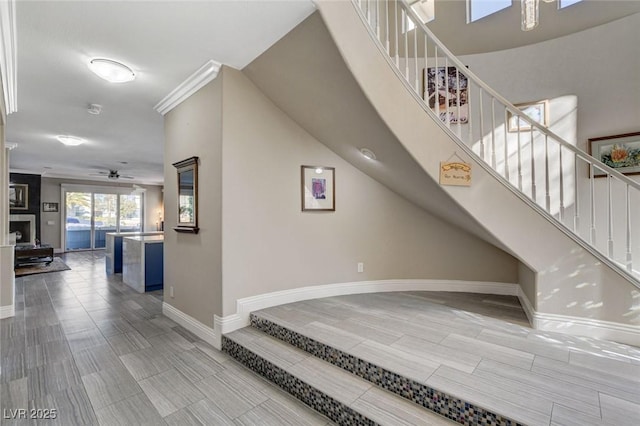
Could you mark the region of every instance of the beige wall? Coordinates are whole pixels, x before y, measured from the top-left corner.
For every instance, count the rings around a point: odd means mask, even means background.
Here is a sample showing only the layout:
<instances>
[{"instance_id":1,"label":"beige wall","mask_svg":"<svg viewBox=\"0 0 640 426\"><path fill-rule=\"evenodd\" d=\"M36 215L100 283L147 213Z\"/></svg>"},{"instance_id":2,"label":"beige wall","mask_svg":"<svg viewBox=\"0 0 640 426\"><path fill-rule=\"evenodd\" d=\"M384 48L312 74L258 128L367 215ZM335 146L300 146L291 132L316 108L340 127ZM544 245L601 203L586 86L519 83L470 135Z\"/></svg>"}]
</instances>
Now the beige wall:
<instances>
[{"instance_id":1,"label":"beige wall","mask_svg":"<svg viewBox=\"0 0 640 426\"><path fill-rule=\"evenodd\" d=\"M222 315L221 189L222 110L222 79L218 77L171 111L165 117L165 149L164 153L165 169L165 228L164 250L165 262L164 281L165 301L212 328L214 315ZM177 173L172 164L193 156L199 156L199 190L198 223L200 230L198 234L177 233L170 228L177 223L177 201ZM170 287L174 287L174 298L169 297Z\"/></svg>"},{"instance_id":2,"label":"beige wall","mask_svg":"<svg viewBox=\"0 0 640 426\"><path fill-rule=\"evenodd\" d=\"M482 168L477 161L464 154L473 167L473 184L471 188L453 187L441 187L448 193L536 273L536 309L540 313L580 317L584 319L615 322L626 325L638 325L640 321L637 305L638 291L636 287L558 229L549 221L534 210ZM422 108L400 82L371 40L351 6L344 2L318 2L318 7L354 75L381 116L416 159L433 178L437 179L440 161L461 150L431 117L427 116ZM429 145L424 144L424 135L429 135Z\"/></svg>"},{"instance_id":3,"label":"beige wall","mask_svg":"<svg viewBox=\"0 0 640 426\"><path fill-rule=\"evenodd\" d=\"M443 279L514 282L518 280L518 262L511 256L489 244L435 217L386 188L345 161L307 133L267 99L244 74L234 69L224 68L222 77L224 90L223 117L223 279L224 315L236 313L236 299L275 291L320 284L389 279ZM300 206L300 167L304 164L336 167L336 212L302 213ZM357 262L364 262L365 273L357 273ZM364 121L353 126L368 126Z\"/></svg>"},{"instance_id":4,"label":"beige wall","mask_svg":"<svg viewBox=\"0 0 640 426\"><path fill-rule=\"evenodd\" d=\"M41 202L54 202L61 203L61 184L106 187L122 187L131 188L132 184L104 182L42 177L41 184ZM59 207L59 212L41 212L41 241L56 248L62 249L61 242L61 227L64 223L62 216L62 203ZM155 231L158 218L157 211L162 210L163 196L162 187L154 185L138 185L145 189L145 214L144 225L146 231ZM51 225L47 224L50 220L54 223Z\"/></svg>"},{"instance_id":5,"label":"beige wall","mask_svg":"<svg viewBox=\"0 0 640 426\"><path fill-rule=\"evenodd\" d=\"M537 277L535 271L534 271L521 262L519 262L518 267L518 281L522 289L524 294L530 302L533 309L537 309L536 281Z\"/></svg>"}]
</instances>

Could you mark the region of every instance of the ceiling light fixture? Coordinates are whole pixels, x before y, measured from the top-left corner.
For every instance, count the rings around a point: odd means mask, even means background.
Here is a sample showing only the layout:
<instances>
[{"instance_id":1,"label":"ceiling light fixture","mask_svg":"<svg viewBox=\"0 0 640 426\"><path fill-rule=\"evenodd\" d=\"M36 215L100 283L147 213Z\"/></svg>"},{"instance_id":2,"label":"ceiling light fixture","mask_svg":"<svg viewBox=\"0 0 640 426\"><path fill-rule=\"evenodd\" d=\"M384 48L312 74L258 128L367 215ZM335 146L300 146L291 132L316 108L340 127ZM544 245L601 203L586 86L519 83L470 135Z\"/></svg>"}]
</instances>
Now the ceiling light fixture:
<instances>
[{"instance_id":1,"label":"ceiling light fixture","mask_svg":"<svg viewBox=\"0 0 640 426\"><path fill-rule=\"evenodd\" d=\"M94 58L89 62L88 66L90 70L100 77L112 83L122 83L131 81L135 79L135 74L131 68L119 62L108 59L98 58Z\"/></svg>"},{"instance_id":2,"label":"ceiling light fixture","mask_svg":"<svg viewBox=\"0 0 640 426\"><path fill-rule=\"evenodd\" d=\"M86 142L86 140L81 138L76 137L67 135L59 135L55 137L59 140L58 141L66 145L71 146L77 146L82 144Z\"/></svg>"},{"instance_id":3,"label":"ceiling light fixture","mask_svg":"<svg viewBox=\"0 0 640 426\"><path fill-rule=\"evenodd\" d=\"M522 31L528 31L532 30L538 26L539 22L539 0L521 0L521 19L522 17L521 27Z\"/></svg>"},{"instance_id":4,"label":"ceiling light fixture","mask_svg":"<svg viewBox=\"0 0 640 426\"><path fill-rule=\"evenodd\" d=\"M370 160L376 160L377 157L376 156L374 152L367 148L361 148L360 151L361 154L366 158Z\"/></svg>"},{"instance_id":5,"label":"ceiling light fixture","mask_svg":"<svg viewBox=\"0 0 640 426\"><path fill-rule=\"evenodd\" d=\"M539 22L539 4L540 0L521 0L521 27L522 31L529 31L534 29L538 26ZM551 3L556 0L541 0L546 3Z\"/></svg>"}]
</instances>

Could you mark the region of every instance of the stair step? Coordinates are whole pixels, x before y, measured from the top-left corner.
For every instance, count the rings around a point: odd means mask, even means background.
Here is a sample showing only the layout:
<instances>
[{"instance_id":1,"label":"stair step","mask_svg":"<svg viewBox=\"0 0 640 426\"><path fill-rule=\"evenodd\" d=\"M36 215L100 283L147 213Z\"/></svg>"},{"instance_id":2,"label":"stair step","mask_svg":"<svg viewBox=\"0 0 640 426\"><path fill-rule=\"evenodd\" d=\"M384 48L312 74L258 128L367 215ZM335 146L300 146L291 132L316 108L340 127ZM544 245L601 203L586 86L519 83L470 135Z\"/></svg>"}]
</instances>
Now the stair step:
<instances>
[{"instance_id":1,"label":"stair step","mask_svg":"<svg viewBox=\"0 0 640 426\"><path fill-rule=\"evenodd\" d=\"M251 313L251 326L281 341L292 345L302 352L329 363L341 369L354 374L371 384L400 397L406 401L425 408L422 412L432 412L463 424L515 425L524 423L541 424L535 413L528 413L526 408L509 410L513 416L517 416L519 421L477 405L479 401L469 401L438 390L426 384L424 380L436 370L437 365L427 359L398 351L393 348L362 339L354 333L350 344L345 332L316 322L296 322L281 318L267 311L259 311ZM305 316L298 311L299 320ZM457 356L450 354L454 362Z\"/></svg>"},{"instance_id":2,"label":"stair step","mask_svg":"<svg viewBox=\"0 0 640 426\"><path fill-rule=\"evenodd\" d=\"M451 421L394 394L376 387L366 380L335 366L293 346L252 327L246 327L223 336L223 350L254 371L267 378L314 409L340 424L421 425L449 425Z\"/></svg>"}]
</instances>

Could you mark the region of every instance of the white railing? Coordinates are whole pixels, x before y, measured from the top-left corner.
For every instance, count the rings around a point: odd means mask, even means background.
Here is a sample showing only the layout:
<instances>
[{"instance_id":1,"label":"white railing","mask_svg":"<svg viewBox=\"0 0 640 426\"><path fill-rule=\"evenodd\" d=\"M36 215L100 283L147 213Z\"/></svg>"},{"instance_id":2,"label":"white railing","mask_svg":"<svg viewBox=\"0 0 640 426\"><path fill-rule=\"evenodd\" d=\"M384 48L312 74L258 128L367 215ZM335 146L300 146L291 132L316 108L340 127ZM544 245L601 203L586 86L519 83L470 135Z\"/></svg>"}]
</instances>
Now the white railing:
<instances>
[{"instance_id":1,"label":"white railing","mask_svg":"<svg viewBox=\"0 0 640 426\"><path fill-rule=\"evenodd\" d=\"M480 158L485 168L564 231L636 285L640 287L640 269L632 261L640 252L640 214L634 213L640 211L640 184L587 154L525 114L482 81L445 47L420 20L414 11L403 0L351 0L373 39L401 80L426 111L465 151Z\"/></svg>"}]
</instances>

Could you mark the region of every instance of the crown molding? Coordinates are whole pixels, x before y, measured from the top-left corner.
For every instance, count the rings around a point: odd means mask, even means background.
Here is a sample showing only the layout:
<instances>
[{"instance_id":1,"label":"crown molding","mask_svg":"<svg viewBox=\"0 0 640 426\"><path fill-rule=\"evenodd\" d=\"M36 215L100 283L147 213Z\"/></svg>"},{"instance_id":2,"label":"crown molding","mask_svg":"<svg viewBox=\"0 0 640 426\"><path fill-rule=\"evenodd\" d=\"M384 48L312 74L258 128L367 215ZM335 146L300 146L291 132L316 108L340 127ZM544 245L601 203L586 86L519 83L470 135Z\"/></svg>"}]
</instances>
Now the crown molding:
<instances>
[{"instance_id":1,"label":"crown molding","mask_svg":"<svg viewBox=\"0 0 640 426\"><path fill-rule=\"evenodd\" d=\"M201 67L173 90L153 108L163 116L170 111L216 77L222 65L214 60L209 60Z\"/></svg>"},{"instance_id":2,"label":"crown molding","mask_svg":"<svg viewBox=\"0 0 640 426\"><path fill-rule=\"evenodd\" d=\"M16 17L15 13L16 7L15 0L9 0L5 1L0 1L0 72L2 79L2 84L4 95L4 103L7 115L17 111L17 38Z\"/></svg>"}]
</instances>

